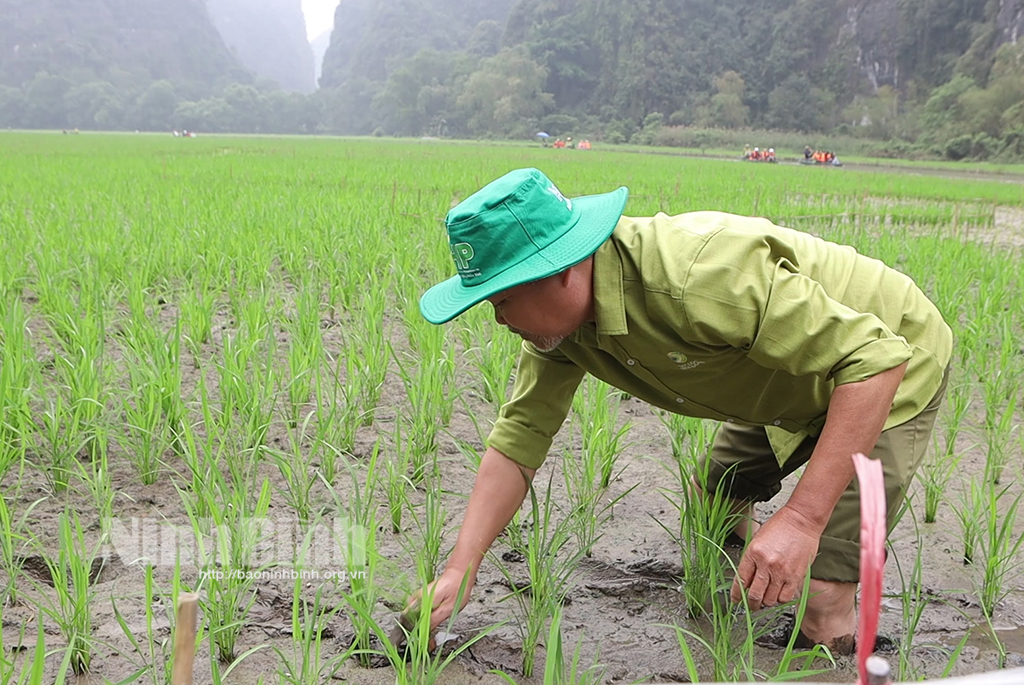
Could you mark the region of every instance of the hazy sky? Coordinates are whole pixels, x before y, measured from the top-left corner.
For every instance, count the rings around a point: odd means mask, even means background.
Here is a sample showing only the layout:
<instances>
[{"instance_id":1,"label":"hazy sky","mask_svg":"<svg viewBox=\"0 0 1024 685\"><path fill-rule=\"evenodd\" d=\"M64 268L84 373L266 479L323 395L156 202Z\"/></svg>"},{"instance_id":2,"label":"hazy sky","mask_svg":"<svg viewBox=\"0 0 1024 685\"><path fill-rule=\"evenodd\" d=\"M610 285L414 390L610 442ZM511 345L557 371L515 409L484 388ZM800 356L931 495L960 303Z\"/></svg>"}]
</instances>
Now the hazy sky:
<instances>
[{"instance_id":1,"label":"hazy sky","mask_svg":"<svg viewBox=\"0 0 1024 685\"><path fill-rule=\"evenodd\" d=\"M307 36L311 40L333 27L334 12L340 0L302 0L302 6L305 17L307 29Z\"/></svg>"}]
</instances>

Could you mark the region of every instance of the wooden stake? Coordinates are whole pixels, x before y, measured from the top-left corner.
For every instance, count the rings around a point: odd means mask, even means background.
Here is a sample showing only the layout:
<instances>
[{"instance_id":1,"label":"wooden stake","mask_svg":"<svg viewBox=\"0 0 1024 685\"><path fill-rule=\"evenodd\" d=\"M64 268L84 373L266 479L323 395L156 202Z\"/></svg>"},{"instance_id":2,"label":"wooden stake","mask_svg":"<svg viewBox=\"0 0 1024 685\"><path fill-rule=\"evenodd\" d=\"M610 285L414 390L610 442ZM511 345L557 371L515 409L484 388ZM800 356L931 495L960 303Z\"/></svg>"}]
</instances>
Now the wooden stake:
<instances>
[{"instance_id":1,"label":"wooden stake","mask_svg":"<svg viewBox=\"0 0 1024 685\"><path fill-rule=\"evenodd\" d=\"M172 669L171 685L192 685L195 650L198 598L198 593L180 593L177 606Z\"/></svg>"}]
</instances>

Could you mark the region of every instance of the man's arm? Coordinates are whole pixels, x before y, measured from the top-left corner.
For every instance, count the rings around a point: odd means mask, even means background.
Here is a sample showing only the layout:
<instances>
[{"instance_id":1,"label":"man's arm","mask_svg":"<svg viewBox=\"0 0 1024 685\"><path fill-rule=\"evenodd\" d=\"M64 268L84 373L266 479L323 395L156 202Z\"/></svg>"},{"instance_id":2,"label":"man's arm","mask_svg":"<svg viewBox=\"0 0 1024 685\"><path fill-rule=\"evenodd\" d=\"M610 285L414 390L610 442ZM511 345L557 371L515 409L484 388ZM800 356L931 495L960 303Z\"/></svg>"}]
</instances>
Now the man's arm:
<instances>
[{"instance_id":1,"label":"man's arm","mask_svg":"<svg viewBox=\"0 0 1024 685\"><path fill-rule=\"evenodd\" d=\"M494 448L488 447L483 456L455 546L444 571L433 585L433 608L430 627L435 628L464 606L468 600L480 565L487 551L522 504L536 471L516 463ZM464 577L467 580L460 606L455 606Z\"/></svg>"},{"instance_id":2,"label":"man's arm","mask_svg":"<svg viewBox=\"0 0 1024 685\"><path fill-rule=\"evenodd\" d=\"M740 601L740 585L748 589L748 600L752 609L792 601L801 589L807 569L816 555L820 538L841 495L853 478L854 472L851 455L856 452L871 454L878 439L907 366L905 363L864 380L835 387L831 397L827 417L820 437L802 476L788 502L764 524L752 540L739 565L732 591L733 601Z\"/></svg>"},{"instance_id":3,"label":"man's arm","mask_svg":"<svg viewBox=\"0 0 1024 685\"><path fill-rule=\"evenodd\" d=\"M820 437L803 475L786 505L802 515L819 535L824 529L839 498L853 478L854 470L851 454L856 453L871 454L888 416L897 390L904 376L908 361L899 366L860 382L838 386L832 393L827 418Z\"/></svg>"},{"instance_id":4,"label":"man's arm","mask_svg":"<svg viewBox=\"0 0 1024 685\"><path fill-rule=\"evenodd\" d=\"M481 462L455 547L449 559L446 569L453 569L462 573L469 570L475 575L487 551L518 510L529 490L535 471L513 461L491 446L486 450Z\"/></svg>"},{"instance_id":5,"label":"man's arm","mask_svg":"<svg viewBox=\"0 0 1024 685\"><path fill-rule=\"evenodd\" d=\"M487 551L521 505L537 468L543 463L555 435L567 416L574 393L585 372L558 351L540 353L532 344L524 342L511 398L502 408L487 440L488 447L482 459L455 547L444 571L433 586L432 628L438 625L467 603L479 567ZM456 606L457 595L464 578L467 582L460 605Z\"/></svg>"}]
</instances>

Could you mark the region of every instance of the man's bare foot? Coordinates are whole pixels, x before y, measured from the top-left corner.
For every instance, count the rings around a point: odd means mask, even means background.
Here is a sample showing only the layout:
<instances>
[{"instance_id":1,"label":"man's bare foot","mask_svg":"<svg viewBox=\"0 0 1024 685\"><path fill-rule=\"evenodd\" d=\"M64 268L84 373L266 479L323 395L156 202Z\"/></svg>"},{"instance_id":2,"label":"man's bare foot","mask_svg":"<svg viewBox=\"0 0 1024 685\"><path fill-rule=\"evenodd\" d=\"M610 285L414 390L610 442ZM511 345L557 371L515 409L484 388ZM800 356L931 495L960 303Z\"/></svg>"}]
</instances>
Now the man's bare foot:
<instances>
[{"instance_id":1,"label":"man's bare foot","mask_svg":"<svg viewBox=\"0 0 1024 685\"><path fill-rule=\"evenodd\" d=\"M748 540L752 538L760 528L761 524L754 519L754 509L753 505L746 505L737 509L737 513L740 517L732 532L741 539Z\"/></svg>"},{"instance_id":2,"label":"man's bare foot","mask_svg":"<svg viewBox=\"0 0 1024 685\"><path fill-rule=\"evenodd\" d=\"M823 644L838 654L852 654L856 629L856 583L842 583L811 579L806 609L800 629L801 636L806 638L811 644Z\"/></svg>"}]
</instances>

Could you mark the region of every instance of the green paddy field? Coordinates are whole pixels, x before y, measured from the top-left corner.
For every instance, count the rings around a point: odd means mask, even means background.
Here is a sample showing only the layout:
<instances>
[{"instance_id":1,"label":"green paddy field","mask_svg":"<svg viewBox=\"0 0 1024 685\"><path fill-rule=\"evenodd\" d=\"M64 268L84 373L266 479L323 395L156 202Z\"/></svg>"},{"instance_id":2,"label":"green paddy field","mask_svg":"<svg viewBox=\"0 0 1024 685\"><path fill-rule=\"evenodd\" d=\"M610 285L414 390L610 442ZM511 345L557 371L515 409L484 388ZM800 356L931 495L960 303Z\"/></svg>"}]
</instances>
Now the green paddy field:
<instances>
[{"instance_id":1,"label":"green paddy field","mask_svg":"<svg viewBox=\"0 0 1024 685\"><path fill-rule=\"evenodd\" d=\"M529 500L481 570L472 599L432 653L416 628L405 651L388 638L408 595L440 571L457 534L484 439L514 376L518 339L495 324L486 305L441 328L423 322L416 305L422 290L453 272L444 227L446 211L482 185L515 167L538 166L570 197L629 187L628 216L712 209L759 216L859 248L911 275L934 300L954 330L956 342L949 392L916 488L891 540L880 631L896 640L887 657L900 680L1024 666L1024 601L1019 554L1024 528L1018 518L1024 450L1024 169L974 179L970 167L812 168L624 150L557 150L528 146L369 139L199 137L0 133L0 682L169 683L174 603L180 593L199 593L196 683L358 683L613 683L687 681L695 670L705 680L793 678L798 670L818 681L851 682L856 671L850 659L764 648L761 634L786 622L780 614L748 616L715 600L735 558L692 533L700 518L685 506L680 472L710 444L714 424L673 419L595 382L586 383ZM706 604L693 597L699 571L712 580ZM780 504L758 505L762 520Z\"/></svg>"}]
</instances>

